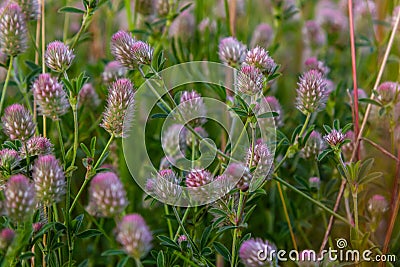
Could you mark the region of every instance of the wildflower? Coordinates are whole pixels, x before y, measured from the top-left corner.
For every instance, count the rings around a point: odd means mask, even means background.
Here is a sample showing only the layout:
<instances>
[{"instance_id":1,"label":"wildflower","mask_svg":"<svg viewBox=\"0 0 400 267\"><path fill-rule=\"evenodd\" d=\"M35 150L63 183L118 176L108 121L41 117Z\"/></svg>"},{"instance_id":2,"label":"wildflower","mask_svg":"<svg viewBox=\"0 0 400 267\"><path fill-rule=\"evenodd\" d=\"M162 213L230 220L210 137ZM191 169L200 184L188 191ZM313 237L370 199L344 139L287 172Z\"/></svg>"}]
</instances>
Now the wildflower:
<instances>
[{"instance_id":1,"label":"wildflower","mask_svg":"<svg viewBox=\"0 0 400 267\"><path fill-rule=\"evenodd\" d=\"M394 82L385 82L381 84L380 84L377 89L378 97L379 101L384 105L386 105L390 103L395 103L399 100L400 86L398 83Z\"/></svg>"},{"instance_id":2,"label":"wildflower","mask_svg":"<svg viewBox=\"0 0 400 267\"><path fill-rule=\"evenodd\" d=\"M326 81L320 72L316 70L309 70L300 77L298 84L296 103L296 107L305 115L322 110L324 108L327 101L329 92L328 93Z\"/></svg>"},{"instance_id":3,"label":"wildflower","mask_svg":"<svg viewBox=\"0 0 400 267\"><path fill-rule=\"evenodd\" d=\"M111 134L112 134L116 137L126 137L130 128L131 124L133 120L134 104L134 91L132 82L130 80L123 78L116 81L110 86L109 91L106 110L103 114L103 120L101 126L102 127Z\"/></svg>"},{"instance_id":4,"label":"wildflower","mask_svg":"<svg viewBox=\"0 0 400 267\"><path fill-rule=\"evenodd\" d=\"M58 82L56 78L51 77L50 74L44 73L45 74L40 74L32 86L34 97L37 102L39 107L39 111L44 115L54 120L58 120L60 116L64 115L68 111L69 103L66 92L64 90L62 85Z\"/></svg>"},{"instance_id":5,"label":"wildflower","mask_svg":"<svg viewBox=\"0 0 400 267\"><path fill-rule=\"evenodd\" d=\"M152 235L142 216L138 214L130 214L125 216L124 216L122 220L118 223L116 231L116 239L123 247L127 254L138 260L139 259L147 255L151 248Z\"/></svg>"},{"instance_id":6,"label":"wildflower","mask_svg":"<svg viewBox=\"0 0 400 267\"><path fill-rule=\"evenodd\" d=\"M178 244L181 244L183 242L187 242L187 237L184 235L180 235L177 240Z\"/></svg>"},{"instance_id":7,"label":"wildflower","mask_svg":"<svg viewBox=\"0 0 400 267\"><path fill-rule=\"evenodd\" d=\"M269 97L265 97L265 100L268 104L271 111L279 114L278 116L274 117L275 124L278 128L279 127L283 126L283 110L278 100L273 96L267 96Z\"/></svg>"},{"instance_id":8,"label":"wildflower","mask_svg":"<svg viewBox=\"0 0 400 267\"><path fill-rule=\"evenodd\" d=\"M91 83L85 83L79 92L79 99L78 103L79 107L86 107L90 109L94 109L98 107L99 106L101 101L96 91Z\"/></svg>"},{"instance_id":9,"label":"wildflower","mask_svg":"<svg viewBox=\"0 0 400 267\"><path fill-rule=\"evenodd\" d=\"M195 188L203 186L210 183L213 179L212 175L208 170L202 169L192 169L188 174L185 182L187 187Z\"/></svg>"},{"instance_id":10,"label":"wildflower","mask_svg":"<svg viewBox=\"0 0 400 267\"><path fill-rule=\"evenodd\" d=\"M246 191L249 189L252 178L252 176L248 168L246 167L242 164L237 163L233 163L229 165L228 166L224 174L225 174L229 182L230 181L235 181L239 180L236 185L241 191Z\"/></svg>"},{"instance_id":11,"label":"wildflower","mask_svg":"<svg viewBox=\"0 0 400 267\"><path fill-rule=\"evenodd\" d=\"M240 66L241 63L245 61L246 55L246 46L233 37L228 37L222 39L219 44L219 57L222 62L227 65L234 67Z\"/></svg>"},{"instance_id":12,"label":"wildflower","mask_svg":"<svg viewBox=\"0 0 400 267\"><path fill-rule=\"evenodd\" d=\"M324 62L320 61L315 57L310 57L304 63L308 71L309 70L313 70L311 69L317 70L322 73L323 76L325 76L329 73L330 69L326 66Z\"/></svg>"},{"instance_id":13,"label":"wildflower","mask_svg":"<svg viewBox=\"0 0 400 267\"><path fill-rule=\"evenodd\" d=\"M37 199L46 206L49 206L55 203L60 202L65 194L66 190L66 186L64 173L63 168L60 164L58 160L52 155L44 155L39 157L34 161L32 176L34 181L36 192Z\"/></svg>"},{"instance_id":14,"label":"wildflower","mask_svg":"<svg viewBox=\"0 0 400 267\"><path fill-rule=\"evenodd\" d=\"M331 34L339 34L346 31L347 27L347 19L345 15L340 11L335 3L331 1L322 1L317 4L316 10L316 19L317 23L327 30Z\"/></svg>"},{"instance_id":15,"label":"wildflower","mask_svg":"<svg viewBox=\"0 0 400 267\"><path fill-rule=\"evenodd\" d=\"M254 148L255 149L249 148L246 156L247 166L250 170L254 168L255 168L253 172L253 176L257 178L264 178L268 179L268 176L272 168L273 160L273 156L270 152L269 148L266 144L262 142L262 143L255 144Z\"/></svg>"},{"instance_id":16,"label":"wildflower","mask_svg":"<svg viewBox=\"0 0 400 267\"><path fill-rule=\"evenodd\" d=\"M109 85L116 80L125 76L127 72L127 69L117 61L112 61L108 63L107 63L102 74L103 82L107 85Z\"/></svg>"},{"instance_id":17,"label":"wildflower","mask_svg":"<svg viewBox=\"0 0 400 267\"><path fill-rule=\"evenodd\" d=\"M332 147L337 147L341 145L345 139L345 135L343 134L341 130L339 130L333 129L331 132L323 137L326 142Z\"/></svg>"},{"instance_id":18,"label":"wildflower","mask_svg":"<svg viewBox=\"0 0 400 267\"><path fill-rule=\"evenodd\" d=\"M369 199L367 209L368 207L368 211L373 214L381 214L388 210L389 206L387 201L384 196L376 194Z\"/></svg>"},{"instance_id":19,"label":"wildflower","mask_svg":"<svg viewBox=\"0 0 400 267\"><path fill-rule=\"evenodd\" d=\"M1 119L4 133L12 140L16 140L17 139L23 141L27 140L34 134L36 125L33 121L33 118L29 111L23 106L19 104L14 104L9 106L5 109L3 117Z\"/></svg>"},{"instance_id":20,"label":"wildflower","mask_svg":"<svg viewBox=\"0 0 400 267\"><path fill-rule=\"evenodd\" d=\"M61 41L53 41L47 45L47 48L45 54L45 61L47 66L52 70L56 72L62 73L69 69L75 56L72 49L71 49Z\"/></svg>"},{"instance_id":21,"label":"wildflower","mask_svg":"<svg viewBox=\"0 0 400 267\"><path fill-rule=\"evenodd\" d=\"M38 19L40 14L40 8L38 0L12 0L15 2L19 5L27 20L31 20L34 21Z\"/></svg>"},{"instance_id":22,"label":"wildflower","mask_svg":"<svg viewBox=\"0 0 400 267\"><path fill-rule=\"evenodd\" d=\"M239 255L242 262L246 267L258 267L267 266L271 265L272 266L275 261L275 258L272 251L276 251L275 245L270 242L266 240L264 241L259 238L252 238L243 242L239 250ZM262 258L259 257L260 251L262 251L261 255L264 257Z\"/></svg>"},{"instance_id":23,"label":"wildflower","mask_svg":"<svg viewBox=\"0 0 400 267\"><path fill-rule=\"evenodd\" d=\"M148 191L153 193L157 196L163 200L168 200L175 199L179 197L182 191L179 185L180 181L178 177L175 172L170 169L163 169L165 170L160 170L157 174L155 178L151 178L147 180L146 187Z\"/></svg>"},{"instance_id":24,"label":"wildflower","mask_svg":"<svg viewBox=\"0 0 400 267\"><path fill-rule=\"evenodd\" d=\"M207 110L203 100L200 94L195 91L184 91L181 95L180 100L180 104L178 107L179 113L174 116L182 115L180 116L183 121L183 125L185 123L189 123L194 126L198 126L204 124L206 121Z\"/></svg>"},{"instance_id":25,"label":"wildflower","mask_svg":"<svg viewBox=\"0 0 400 267\"><path fill-rule=\"evenodd\" d=\"M262 23L257 26L254 31L252 35L252 38L250 43L252 48L254 48L258 46L265 48L265 49L269 47L273 38L273 31L270 25L266 24L267 23Z\"/></svg>"},{"instance_id":26,"label":"wildflower","mask_svg":"<svg viewBox=\"0 0 400 267\"><path fill-rule=\"evenodd\" d=\"M6 208L8 216L13 220L17 222L24 222L28 217L32 215L35 207L35 192L34 185L30 182L28 178L23 175L19 174L11 177L8 181L6 186L5 193Z\"/></svg>"},{"instance_id":27,"label":"wildflower","mask_svg":"<svg viewBox=\"0 0 400 267\"><path fill-rule=\"evenodd\" d=\"M255 95L259 93L262 93L263 89L263 85L264 77L259 69L251 65L248 65L244 64L238 73L236 84L238 92L245 94L251 95Z\"/></svg>"},{"instance_id":28,"label":"wildflower","mask_svg":"<svg viewBox=\"0 0 400 267\"><path fill-rule=\"evenodd\" d=\"M37 223L33 223L32 228L34 233L36 233L40 231L44 225L44 223L42 222L35 222Z\"/></svg>"},{"instance_id":29,"label":"wildflower","mask_svg":"<svg viewBox=\"0 0 400 267\"><path fill-rule=\"evenodd\" d=\"M37 137L33 137L29 139L26 143L26 149L23 145L20 149L20 153L22 156L26 156L28 150L28 152L29 156L43 155L47 155L52 153L53 149L53 145L49 139L44 137L39 136ZM27 147L27 152L26 150Z\"/></svg>"},{"instance_id":30,"label":"wildflower","mask_svg":"<svg viewBox=\"0 0 400 267\"><path fill-rule=\"evenodd\" d=\"M266 74L270 74L275 70L277 65L276 64L273 59L269 56L268 51L267 51L263 48L259 47L255 47L247 52L246 58L245 60L246 64L251 65L259 69L262 73Z\"/></svg>"},{"instance_id":31,"label":"wildflower","mask_svg":"<svg viewBox=\"0 0 400 267\"><path fill-rule=\"evenodd\" d=\"M113 217L117 216L122 213L128 204L128 201L126 196L126 192L120 180L116 174L112 172L103 172L105 173L100 173L95 176L90 183L89 192L89 210L93 211L95 216L104 217Z\"/></svg>"},{"instance_id":32,"label":"wildflower","mask_svg":"<svg viewBox=\"0 0 400 267\"><path fill-rule=\"evenodd\" d=\"M10 246L13 241L15 236L15 232L11 229L9 228L5 228L1 230L0 235L0 250L5 250Z\"/></svg>"},{"instance_id":33,"label":"wildflower","mask_svg":"<svg viewBox=\"0 0 400 267\"><path fill-rule=\"evenodd\" d=\"M135 69L137 66L137 61L136 61L131 48L135 42L135 40L130 33L123 31L119 31L113 35L111 39L111 52L115 59L124 66L128 68L129 69Z\"/></svg>"},{"instance_id":34,"label":"wildflower","mask_svg":"<svg viewBox=\"0 0 400 267\"><path fill-rule=\"evenodd\" d=\"M137 64L147 65L151 65L151 61L152 63L154 49L148 44L144 42L140 41L136 41L131 47L131 54L132 52L133 59L137 61Z\"/></svg>"},{"instance_id":35,"label":"wildflower","mask_svg":"<svg viewBox=\"0 0 400 267\"><path fill-rule=\"evenodd\" d=\"M15 3L7 3L4 7L0 9L0 48L3 53L9 56L16 56L26 51L27 47L28 39L28 34L25 16L22 11L19 5Z\"/></svg>"},{"instance_id":36,"label":"wildflower","mask_svg":"<svg viewBox=\"0 0 400 267\"><path fill-rule=\"evenodd\" d=\"M310 159L316 159L320 152L322 152L324 148L324 143L321 134L317 131L312 131L305 145L302 150L302 154L305 158Z\"/></svg>"},{"instance_id":37,"label":"wildflower","mask_svg":"<svg viewBox=\"0 0 400 267\"><path fill-rule=\"evenodd\" d=\"M187 42L194 36L196 23L195 25L195 18L191 12L190 10L186 10L182 12L178 15L178 16L171 24L169 31L169 35L171 38L175 38L180 40L183 42Z\"/></svg>"}]
</instances>

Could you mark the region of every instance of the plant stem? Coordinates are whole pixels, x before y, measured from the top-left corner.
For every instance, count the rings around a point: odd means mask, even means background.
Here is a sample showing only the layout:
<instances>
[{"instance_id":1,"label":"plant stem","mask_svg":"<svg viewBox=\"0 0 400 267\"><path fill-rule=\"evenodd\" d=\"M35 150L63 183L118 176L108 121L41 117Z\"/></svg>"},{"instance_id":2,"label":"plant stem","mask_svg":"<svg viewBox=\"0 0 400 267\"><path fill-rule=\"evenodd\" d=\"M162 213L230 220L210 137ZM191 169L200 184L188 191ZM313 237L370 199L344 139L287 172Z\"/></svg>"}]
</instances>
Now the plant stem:
<instances>
[{"instance_id":1,"label":"plant stem","mask_svg":"<svg viewBox=\"0 0 400 267\"><path fill-rule=\"evenodd\" d=\"M300 190L290 184L283 179L279 177L276 174L275 176L274 174L273 179L289 188L299 194L313 203L327 212L340 220L344 222L350 226L352 226L350 222L344 217L342 216L330 209L320 202L314 199Z\"/></svg>"},{"instance_id":2,"label":"plant stem","mask_svg":"<svg viewBox=\"0 0 400 267\"><path fill-rule=\"evenodd\" d=\"M188 258L181 254L180 252L174 251L174 254L183 260L187 263L190 265L188 266L196 267L200 267L200 266L192 261Z\"/></svg>"},{"instance_id":3,"label":"plant stem","mask_svg":"<svg viewBox=\"0 0 400 267\"><path fill-rule=\"evenodd\" d=\"M140 260L141 259L135 258L136 267L143 267L143 265Z\"/></svg>"},{"instance_id":4,"label":"plant stem","mask_svg":"<svg viewBox=\"0 0 400 267\"><path fill-rule=\"evenodd\" d=\"M280 183L277 183L278 190L281 200L283 207L284 214L288 225L292 241L294 249L297 251L298 249L293 229L288 212L285 201L282 188Z\"/></svg>"},{"instance_id":5,"label":"plant stem","mask_svg":"<svg viewBox=\"0 0 400 267\"><path fill-rule=\"evenodd\" d=\"M188 207L185 211L185 212L182 218L182 223L184 223L189 213L190 208ZM179 224L179 226L176 233L174 237L174 241L175 240L177 239L179 235L181 230L182 230L181 226Z\"/></svg>"},{"instance_id":6,"label":"plant stem","mask_svg":"<svg viewBox=\"0 0 400 267\"><path fill-rule=\"evenodd\" d=\"M86 173L86 175L85 179L74 200L70 208L69 209L69 214L71 214L79 198L83 192L85 188L90 181L93 176L94 175L90 173ZM94 172L99 166L100 162L104 156L108 149L114 138L114 135L112 134L108 142L102 152L94 167L93 168Z\"/></svg>"},{"instance_id":7,"label":"plant stem","mask_svg":"<svg viewBox=\"0 0 400 267\"><path fill-rule=\"evenodd\" d=\"M237 142L233 148L231 154L233 155L236 150L237 149L240 142L243 136L243 135L246 131L250 121L251 120L247 119L243 128L238 138Z\"/></svg>"},{"instance_id":8,"label":"plant stem","mask_svg":"<svg viewBox=\"0 0 400 267\"><path fill-rule=\"evenodd\" d=\"M128 29L129 31L133 31L134 30L134 26L132 18L131 5L131 0L124 0L126 12L127 19L128 25ZM136 9L136 6L135 7Z\"/></svg>"},{"instance_id":9,"label":"plant stem","mask_svg":"<svg viewBox=\"0 0 400 267\"><path fill-rule=\"evenodd\" d=\"M358 245L360 240L359 239L359 226L358 209L357 191L357 185L354 185L352 189L353 204L354 214L354 218L356 234L356 239L357 245L356 249L358 249Z\"/></svg>"},{"instance_id":10,"label":"plant stem","mask_svg":"<svg viewBox=\"0 0 400 267\"><path fill-rule=\"evenodd\" d=\"M172 240L173 237L173 231L171 221L170 222L169 218L165 219L167 220L168 229L169 231L169 235ZM169 215L168 205L166 204L164 204L164 209L166 217L167 216Z\"/></svg>"},{"instance_id":11,"label":"plant stem","mask_svg":"<svg viewBox=\"0 0 400 267\"><path fill-rule=\"evenodd\" d=\"M77 103L75 103L71 105L73 113L74 127L74 137L73 150L73 154L72 161L70 166L74 166L76 160L78 147L79 137L79 125L78 118Z\"/></svg>"},{"instance_id":12,"label":"plant stem","mask_svg":"<svg viewBox=\"0 0 400 267\"><path fill-rule=\"evenodd\" d=\"M3 108L5 97L8 85L11 75L11 73L13 65L13 56L10 56L9 62L9 66L8 68L6 77L2 92L0 104L0 115L1 115Z\"/></svg>"},{"instance_id":13,"label":"plant stem","mask_svg":"<svg viewBox=\"0 0 400 267\"><path fill-rule=\"evenodd\" d=\"M232 256L231 263L231 267L232 267L236 266L237 250L237 240L241 234L241 230L239 229L239 225L241 221L242 209L243 209L244 201L244 192L242 191L240 191L238 207L237 211L235 224L236 228L234 229L232 245L232 253L231 251Z\"/></svg>"},{"instance_id":14,"label":"plant stem","mask_svg":"<svg viewBox=\"0 0 400 267\"><path fill-rule=\"evenodd\" d=\"M65 167L66 162L65 161L65 149L64 145L62 132L61 128L61 124L60 120L57 120L56 122L58 134L59 136L59 144L60 146L62 159L64 167Z\"/></svg>"}]
</instances>

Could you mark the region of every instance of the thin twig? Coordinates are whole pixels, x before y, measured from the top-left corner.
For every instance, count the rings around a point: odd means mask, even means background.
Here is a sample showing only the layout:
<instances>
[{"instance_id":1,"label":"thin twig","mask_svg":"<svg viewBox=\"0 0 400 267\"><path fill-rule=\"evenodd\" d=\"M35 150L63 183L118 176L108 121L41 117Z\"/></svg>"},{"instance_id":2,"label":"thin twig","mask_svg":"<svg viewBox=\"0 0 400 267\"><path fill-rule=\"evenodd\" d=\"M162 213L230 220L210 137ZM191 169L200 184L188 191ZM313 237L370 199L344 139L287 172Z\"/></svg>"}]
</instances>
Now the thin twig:
<instances>
[{"instance_id":1,"label":"thin twig","mask_svg":"<svg viewBox=\"0 0 400 267\"><path fill-rule=\"evenodd\" d=\"M396 161L397 162L399 162L399 159L392 154L388 151L378 144L367 138L363 137L362 136L361 140L365 141L377 149L390 158Z\"/></svg>"}]
</instances>

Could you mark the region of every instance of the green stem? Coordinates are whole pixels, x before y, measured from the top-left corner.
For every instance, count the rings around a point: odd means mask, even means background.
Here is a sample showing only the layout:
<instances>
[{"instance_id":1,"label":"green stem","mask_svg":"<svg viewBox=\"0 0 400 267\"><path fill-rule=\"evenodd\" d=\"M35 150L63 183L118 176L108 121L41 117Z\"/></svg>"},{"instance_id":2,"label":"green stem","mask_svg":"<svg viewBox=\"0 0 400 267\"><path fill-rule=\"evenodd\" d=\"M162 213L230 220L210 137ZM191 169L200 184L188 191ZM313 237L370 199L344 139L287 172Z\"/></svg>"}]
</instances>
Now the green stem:
<instances>
[{"instance_id":1,"label":"green stem","mask_svg":"<svg viewBox=\"0 0 400 267\"><path fill-rule=\"evenodd\" d=\"M181 254L180 252L174 251L174 254L183 260L187 263L190 265L188 266L196 267L200 267L200 266L192 261L188 258Z\"/></svg>"},{"instance_id":2,"label":"green stem","mask_svg":"<svg viewBox=\"0 0 400 267\"><path fill-rule=\"evenodd\" d=\"M124 0L126 12L127 19L128 25L128 29L129 31L133 31L134 30L134 26L132 17L131 6L131 0ZM136 6L135 7L136 9Z\"/></svg>"},{"instance_id":3,"label":"green stem","mask_svg":"<svg viewBox=\"0 0 400 267\"><path fill-rule=\"evenodd\" d=\"M357 244L360 244L359 243L359 226L358 209L358 199L357 185L354 185L352 189L353 204L354 210L354 218L356 234L356 240ZM358 247L358 245L357 245L356 250Z\"/></svg>"},{"instance_id":4,"label":"green stem","mask_svg":"<svg viewBox=\"0 0 400 267\"><path fill-rule=\"evenodd\" d=\"M173 237L173 231L171 221L170 222L169 218L167 218L167 222L169 233L170 238L172 239ZM167 216L169 215L168 205L166 204L164 204L164 209L166 217Z\"/></svg>"},{"instance_id":5,"label":"green stem","mask_svg":"<svg viewBox=\"0 0 400 267\"><path fill-rule=\"evenodd\" d=\"M295 187L276 175L275 176L274 174L273 179L289 188L299 194L313 203L327 212L337 218L350 226L352 226L350 222L344 217L342 216L330 209L320 202L311 197Z\"/></svg>"},{"instance_id":6,"label":"green stem","mask_svg":"<svg viewBox=\"0 0 400 267\"><path fill-rule=\"evenodd\" d=\"M140 260L141 259L135 258L136 267L143 267L143 265Z\"/></svg>"},{"instance_id":7,"label":"green stem","mask_svg":"<svg viewBox=\"0 0 400 267\"><path fill-rule=\"evenodd\" d=\"M294 249L297 251L298 249L293 229L288 212L286 205L285 199L284 197L282 188L280 183L277 183L278 190L281 200L283 207L284 214L287 222L291 237Z\"/></svg>"},{"instance_id":8,"label":"green stem","mask_svg":"<svg viewBox=\"0 0 400 267\"><path fill-rule=\"evenodd\" d=\"M59 137L59 142L61 153L63 163L64 167L66 163L65 160L65 149L62 135L61 124L60 120L57 120L56 125L57 125L57 129Z\"/></svg>"},{"instance_id":9,"label":"green stem","mask_svg":"<svg viewBox=\"0 0 400 267\"><path fill-rule=\"evenodd\" d=\"M246 121L244 126L240 134L237 142L232 150L231 154L233 155L236 150L237 149L240 142L243 136L247 129L248 125L250 121L249 117Z\"/></svg>"},{"instance_id":10,"label":"green stem","mask_svg":"<svg viewBox=\"0 0 400 267\"><path fill-rule=\"evenodd\" d=\"M13 56L10 56L9 66L8 68L6 77L2 92L0 103L0 115L1 115L3 108L5 97L8 85L11 75L12 68L13 64Z\"/></svg>"},{"instance_id":11,"label":"green stem","mask_svg":"<svg viewBox=\"0 0 400 267\"><path fill-rule=\"evenodd\" d=\"M187 208L185 211L185 212L182 218L182 222L184 223L189 213L190 208ZM182 228L179 224L179 226L176 233L174 237L174 240L177 240L178 236L179 236L180 232L182 229Z\"/></svg>"},{"instance_id":12,"label":"green stem","mask_svg":"<svg viewBox=\"0 0 400 267\"><path fill-rule=\"evenodd\" d=\"M198 253L199 253L197 246L195 244L190 236L187 232L183 224L182 220L181 220L178 212L175 206L173 206L173 211L176 218L180 227L187 238L189 243L192 247L195 252Z\"/></svg>"},{"instance_id":13,"label":"green stem","mask_svg":"<svg viewBox=\"0 0 400 267\"><path fill-rule=\"evenodd\" d=\"M82 33L86 30L89 25L88 23L90 20L92 16L92 10L89 8L83 16L83 18L81 26L79 30L74 39L74 41L70 48L71 49L73 49L76 45L79 40Z\"/></svg>"},{"instance_id":14,"label":"green stem","mask_svg":"<svg viewBox=\"0 0 400 267\"><path fill-rule=\"evenodd\" d=\"M73 154L72 161L70 166L74 166L76 160L78 147L79 137L79 125L78 118L77 103L76 103L71 104L71 105L73 113L74 127L74 137L73 150Z\"/></svg>"},{"instance_id":15,"label":"green stem","mask_svg":"<svg viewBox=\"0 0 400 267\"><path fill-rule=\"evenodd\" d=\"M235 226L237 227L234 229L232 245L232 250L231 255L232 253L231 267L232 267L236 266L237 250L237 240L239 237L241 233L241 230L239 229L239 225L241 221L242 209L244 205L244 192L242 191L240 191L238 207L237 212Z\"/></svg>"},{"instance_id":16,"label":"green stem","mask_svg":"<svg viewBox=\"0 0 400 267\"><path fill-rule=\"evenodd\" d=\"M93 176L94 175L90 173L86 173L86 175L85 179L74 200L70 208L69 209L69 214L71 214L79 198L83 192L85 188L90 181ZM112 142L114 138L114 135L112 134L108 142L102 152L94 167L93 168L94 172L99 166L100 162L104 156Z\"/></svg>"}]
</instances>

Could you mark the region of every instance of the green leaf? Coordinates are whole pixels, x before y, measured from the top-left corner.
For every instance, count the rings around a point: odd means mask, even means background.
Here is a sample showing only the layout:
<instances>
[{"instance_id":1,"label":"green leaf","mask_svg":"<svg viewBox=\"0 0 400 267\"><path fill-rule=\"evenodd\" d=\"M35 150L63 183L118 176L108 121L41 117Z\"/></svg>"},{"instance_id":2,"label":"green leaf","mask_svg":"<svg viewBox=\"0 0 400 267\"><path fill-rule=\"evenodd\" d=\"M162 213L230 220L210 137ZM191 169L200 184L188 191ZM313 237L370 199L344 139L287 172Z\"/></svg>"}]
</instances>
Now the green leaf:
<instances>
[{"instance_id":1,"label":"green leaf","mask_svg":"<svg viewBox=\"0 0 400 267\"><path fill-rule=\"evenodd\" d=\"M325 128L326 133L330 133L332 130L332 128L331 127L327 125L323 125L324 130Z\"/></svg>"},{"instance_id":2,"label":"green leaf","mask_svg":"<svg viewBox=\"0 0 400 267\"><path fill-rule=\"evenodd\" d=\"M109 249L111 250L107 250L102 253L101 256L111 256L120 255L124 255L126 254L123 250L113 249Z\"/></svg>"},{"instance_id":3,"label":"green leaf","mask_svg":"<svg viewBox=\"0 0 400 267\"><path fill-rule=\"evenodd\" d=\"M229 262L231 261L231 255L229 251L222 243L215 241L213 244L213 245L215 249L219 254L223 256L226 261Z\"/></svg>"},{"instance_id":4,"label":"green leaf","mask_svg":"<svg viewBox=\"0 0 400 267\"><path fill-rule=\"evenodd\" d=\"M118 262L117 267L121 267L125 266L128 261L130 257L128 256L125 257Z\"/></svg>"},{"instance_id":5,"label":"green leaf","mask_svg":"<svg viewBox=\"0 0 400 267\"><path fill-rule=\"evenodd\" d=\"M229 225L231 226L225 226L218 229L217 233L221 233L228 230L237 228L237 226Z\"/></svg>"},{"instance_id":6,"label":"green leaf","mask_svg":"<svg viewBox=\"0 0 400 267\"><path fill-rule=\"evenodd\" d=\"M77 234L76 236L79 238L83 239L92 237L97 236L102 234L103 233L99 230L95 229L89 229L87 230L86 230L82 232Z\"/></svg>"},{"instance_id":7,"label":"green leaf","mask_svg":"<svg viewBox=\"0 0 400 267\"><path fill-rule=\"evenodd\" d=\"M279 115L279 113L275 112L271 112L273 111L269 112L268 112L258 115L257 118L267 118L278 117Z\"/></svg>"},{"instance_id":8,"label":"green leaf","mask_svg":"<svg viewBox=\"0 0 400 267\"><path fill-rule=\"evenodd\" d=\"M328 150L325 150L319 154L317 159L318 161L322 161L322 159L324 159L327 155L331 153L333 151L330 149L326 149Z\"/></svg>"},{"instance_id":9,"label":"green leaf","mask_svg":"<svg viewBox=\"0 0 400 267\"><path fill-rule=\"evenodd\" d=\"M73 233L77 233L79 230L82 224L84 216L84 214L82 214L78 215L73 221L72 219L71 226Z\"/></svg>"},{"instance_id":10,"label":"green leaf","mask_svg":"<svg viewBox=\"0 0 400 267\"><path fill-rule=\"evenodd\" d=\"M157 119L161 118L163 119L168 117L168 114L162 113L159 113L151 115L151 119Z\"/></svg>"},{"instance_id":11,"label":"green leaf","mask_svg":"<svg viewBox=\"0 0 400 267\"><path fill-rule=\"evenodd\" d=\"M29 252L22 253L19 257L19 258L22 262L22 260L27 260L35 256L35 255L34 253L29 251Z\"/></svg>"},{"instance_id":12,"label":"green leaf","mask_svg":"<svg viewBox=\"0 0 400 267\"><path fill-rule=\"evenodd\" d=\"M379 102L375 100L368 98L362 98L357 100L360 101L358 102L365 103L377 106L382 107L382 104Z\"/></svg>"},{"instance_id":13,"label":"green leaf","mask_svg":"<svg viewBox=\"0 0 400 267\"><path fill-rule=\"evenodd\" d=\"M165 259L163 251L162 250L160 251L159 252L157 256L157 267L164 267L165 265Z\"/></svg>"},{"instance_id":14,"label":"green leaf","mask_svg":"<svg viewBox=\"0 0 400 267\"><path fill-rule=\"evenodd\" d=\"M353 125L352 123L350 123L346 124L342 129L342 132L345 133L350 130Z\"/></svg>"},{"instance_id":15,"label":"green leaf","mask_svg":"<svg viewBox=\"0 0 400 267\"><path fill-rule=\"evenodd\" d=\"M364 176L368 175L372 167L374 162L374 158L370 158L370 159L365 160L361 165L358 176L360 178L358 179L362 179Z\"/></svg>"},{"instance_id":16,"label":"green leaf","mask_svg":"<svg viewBox=\"0 0 400 267\"><path fill-rule=\"evenodd\" d=\"M61 8L57 11L60 13L70 13L85 14L85 10L80 9L70 6L66 6Z\"/></svg>"},{"instance_id":17,"label":"green leaf","mask_svg":"<svg viewBox=\"0 0 400 267\"><path fill-rule=\"evenodd\" d=\"M107 158L110 153L108 150L105 154L104 152L104 155L100 158L98 160L99 163L96 165L101 166Z\"/></svg>"},{"instance_id":18,"label":"green leaf","mask_svg":"<svg viewBox=\"0 0 400 267\"><path fill-rule=\"evenodd\" d=\"M83 143L81 143L80 146L83 151L86 155L87 157L91 157L91 154L89 150L85 144Z\"/></svg>"},{"instance_id":19,"label":"green leaf","mask_svg":"<svg viewBox=\"0 0 400 267\"><path fill-rule=\"evenodd\" d=\"M207 227L206 227L202 234L200 244L200 249L202 249L206 246L212 230L212 225L211 225Z\"/></svg>"},{"instance_id":20,"label":"green leaf","mask_svg":"<svg viewBox=\"0 0 400 267\"><path fill-rule=\"evenodd\" d=\"M94 158L95 153L96 149L96 145L97 139L95 135L94 137L92 137L90 145L91 153L91 157Z\"/></svg>"},{"instance_id":21,"label":"green leaf","mask_svg":"<svg viewBox=\"0 0 400 267\"><path fill-rule=\"evenodd\" d=\"M291 143L294 143L297 136L300 132L303 126L304 125L300 125L296 127L292 134L291 139Z\"/></svg>"},{"instance_id":22,"label":"green leaf","mask_svg":"<svg viewBox=\"0 0 400 267\"><path fill-rule=\"evenodd\" d=\"M180 248L178 244L173 240L166 236L162 235L156 237L161 241L163 242L159 243L163 246L165 246L171 248L175 250L180 251Z\"/></svg>"}]
</instances>

